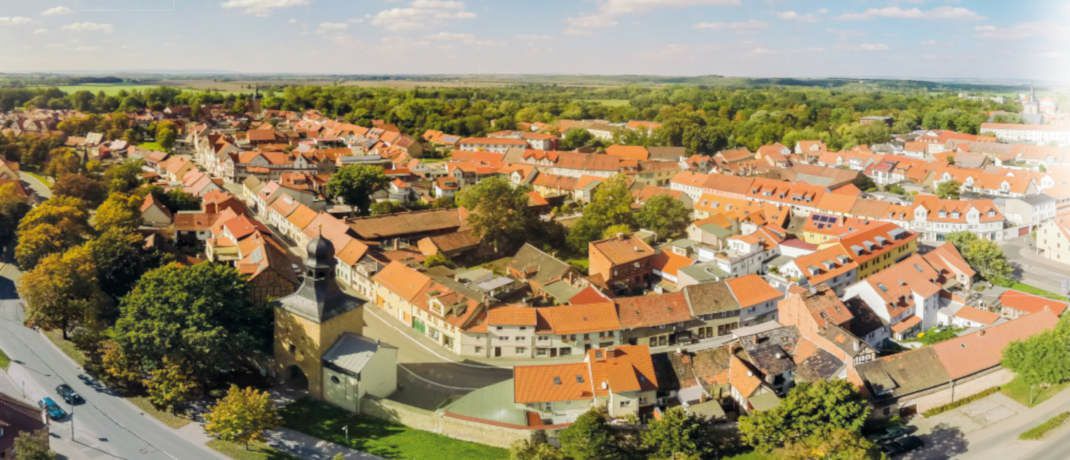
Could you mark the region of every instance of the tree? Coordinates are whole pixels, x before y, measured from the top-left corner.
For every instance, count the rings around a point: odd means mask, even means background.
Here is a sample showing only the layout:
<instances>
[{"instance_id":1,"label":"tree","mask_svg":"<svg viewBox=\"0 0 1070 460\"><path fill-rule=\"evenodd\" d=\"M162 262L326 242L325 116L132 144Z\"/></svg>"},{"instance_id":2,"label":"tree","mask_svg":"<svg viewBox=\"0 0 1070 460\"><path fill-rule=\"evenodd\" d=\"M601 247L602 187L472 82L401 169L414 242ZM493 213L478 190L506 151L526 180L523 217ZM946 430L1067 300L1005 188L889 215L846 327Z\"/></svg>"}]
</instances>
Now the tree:
<instances>
[{"instance_id":1,"label":"tree","mask_svg":"<svg viewBox=\"0 0 1070 460\"><path fill-rule=\"evenodd\" d=\"M953 180L948 180L940 183L937 187L936 193L939 198L946 199L958 199L960 196L961 183Z\"/></svg>"},{"instance_id":2,"label":"tree","mask_svg":"<svg viewBox=\"0 0 1070 460\"><path fill-rule=\"evenodd\" d=\"M174 122L166 120L158 123L156 128L155 139L166 151L170 151L177 137L176 128Z\"/></svg>"},{"instance_id":3,"label":"tree","mask_svg":"<svg viewBox=\"0 0 1070 460\"><path fill-rule=\"evenodd\" d=\"M369 209L371 216L377 216L390 214L400 212L405 210L405 208L401 203L391 200L384 201L379 201L371 204Z\"/></svg>"},{"instance_id":4,"label":"tree","mask_svg":"<svg viewBox=\"0 0 1070 460\"><path fill-rule=\"evenodd\" d=\"M186 404L196 396L200 388L186 369L187 367L165 356L161 367L150 371L143 383L150 401L155 407L164 409L173 414L180 407Z\"/></svg>"},{"instance_id":5,"label":"tree","mask_svg":"<svg viewBox=\"0 0 1070 460\"><path fill-rule=\"evenodd\" d=\"M516 241L524 240L526 232L534 218L528 206L527 188L515 187L503 176L495 176L463 189L458 193L456 201L458 205L468 210L467 222L480 236L483 240L491 244L496 254Z\"/></svg>"},{"instance_id":6,"label":"tree","mask_svg":"<svg viewBox=\"0 0 1070 460\"><path fill-rule=\"evenodd\" d=\"M578 417L573 424L560 431L558 437L561 447L561 451L565 456L574 460L595 460L619 458L622 453L616 436L609 422L608 414L604 408L599 407L592 409Z\"/></svg>"},{"instance_id":7,"label":"tree","mask_svg":"<svg viewBox=\"0 0 1070 460\"><path fill-rule=\"evenodd\" d=\"M28 197L21 193L19 185L15 183L0 184L0 252L4 251L12 240L15 235L15 229L20 219L30 210L30 206L28 202Z\"/></svg>"},{"instance_id":8,"label":"tree","mask_svg":"<svg viewBox=\"0 0 1070 460\"><path fill-rule=\"evenodd\" d=\"M281 421L269 393L250 387L240 389L236 386L232 385L225 396L219 400L209 413L205 417L206 421L205 430L214 437L225 441L240 442L247 448L249 443L262 439L263 431L278 425Z\"/></svg>"},{"instance_id":9,"label":"tree","mask_svg":"<svg viewBox=\"0 0 1070 460\"><path fill-rule=\"evenodd\" d=\"M530 439L518 441L511 446L509 450L509 454L510 460L567 460L563 453L559 449L548 443L545 432L541 431L536 431Z\"/></svg>"},{"instance_id":10,"label":"tree","mask_svg":"<svg viewBox=\"0 0 1070 460\"><path fill-rule=\"evenodd\" d=\"M105 170L103 176L104 182L110 192L114 192L129 193L138 187L141 182L142 167L143 163L140 159L129 159L120 163L114 165Z\"/></svg>"},{"instance_id":11,"label":"tree","mask_svg":"<svg viewBox=\"0 0 1070 460\"><path fill-rule=\"evenodd\" d=\"M142 376L137 365L123 351L115 340L105 340L100 346L100 368L104 380L111 386L131 390L143 383Z\"/></svg>"},{"instance_id":12,"label":"tree","mask_svg":"<svg viewBox=\"0 0 1070 460\"><path fill-rule=\"evenodd\" d=\"M595 140L593 135L585 129L581 128L571 128L565 132L559 144L559 148L563 150L572 150L591 145Z\"/></svg>"},{"instance_id":13,"label":"tree","mask_svg":"<svg viewBox=\"0 0 1070 460\"><path fill-rule=\"evenodd\" d=\"M992 241L980 238L974 233L963 231L948 234L946 239L953 244L967 262L985 279L996 284L1007 284L1013 273L1013 269L999 245Z\"/></svg>"},{"instance_id":14,"label":"tree","mask_svg":"<svg viewBox=\"0 0 1070 460\"><path fill-rule=\"evenodd\" d=\"M98 236L86 243L97 267L97 277L103 290L114 299L119 299L129 291L142 274L159 263L158 255L145 249L143 237L134 230L124 227L114 227L108 229Z\"/></svg>"},{"instance_id":15,"label":"tree","mask_svg":"<svg viewBox=\"0 0 1070 460\"><path fill-rule=\"evenodd\" d=\"M32 269L41 259L50 254L58 253L81 243L91 232L88 222L88 216L85 203L77 198L58 196L45 201L32 209L19 221L17 233L19 242L14 253L19 266L24 270Z\"/></svg>"},{"instance_id":16,"label":"tree","mask_svg":"<svg viewBox=\"0 0 1070 460\"><path fill-rule=\"evenodd\" d=\"M590 203L584 207L582 216L570 230L568 237L569 244L578 252L586 252L588 243L601 237L607 228L614 225L626 225L631 229L634 225L634 215L631 207L632 199L628 184L628 178L623 175L616 175L598 186Z\"/></svg>"},{"instance_id":17,"label":"tree","mask_svg":"<svg viewBox=\"0 0 1070 460\"><path fill-rule=\"evenodd\" d=\"M627 235L632 233L632 228L627 224L614 224L604 229L601 235L601 239L606 239L614 237L618 235Z\"/></svg>"},{"instance_id":18,"label":"tree","mask_svg":"<svg viewBox=\"0 0 1070 460\"><path fill-rule=\"evenodd\" d=\"M388 181L381 167L366 165L350 165L341 168L331 177L326 186L327 195L333 199L341 198L346 204L356 207L362 213L368 213L372 194L386 186Z\"/></svg>"},{"instance_id":19,"label":"tree","mask_svg":"<svg viewBox=\"0 0 1070 460\"><path fill-rule=\"evenodd\" d=\"M635 220L641 228L655 232L660 240L674 239L682 235L690 222L690 212L682 202L668 195L657 195L647 200L637 213Z\"/></svg>"},{"instance_id":20,"label":"tree","mask_svg":"<svg viewBox=\"0 0 1070 460\"><path fill-rule=\"evenodd\" d=\"M739 421L739 430L743 441L761 452L768 452L788 444L802 441L812 436L826 436L836 430L841 429L856 433L860 432L870 410L869 406L851 384L843 380L826 380L813 383L802 383L792 389L784 400L774 409L755 413L741 417Z\"/></svg>"},{"instance_id":21,"label":"tree","mask_svg":"<svg viewBox=\"0 0 1070 460\"><path fill-rule=\"evenodd\" d=\"M103 183L99 180L80 173L65 174L58 177L51 187L51 191L55 195L72 197L82 199L89 206L96 207L104 200L107 195L107 190Z\"/></svg>"},{"instance_id":22,"label":"tree","mask_svg":"<svg viewBox=\"0 0 1070 460\"><path fill-rule=\"evenodd\" d=\"M874 444L859 433L854 431L843 429L836 429L827 434L819 435L813 435L801 441L790 443L784 447L775 451L775 458L790 460L810 460L814 459L833 460L847 460L876 459L882 458Z\"/></svg>"},{"instance_id":23,"label":"tree","mask_svg":"<svg viewBox=\"0 0 1070 460\"><path fill-rule=\"evenodd\" d=\"M231 266L214 263L201 263L191 266L172 264L147 271L120 302L120 315L113 329L113 336L125 355L145 373L163 366L165 356L176 362L185 363L197 382L207 388L218 382L221 377L235 370L251 352L265 349L270 342L271 330L270 308L252 300L249 283Z\"/></svg>"},{"instance_id":24,"label":"tree","mask_svg":"<svg viewBox=\"0 0 1070 460\"><path fill-rule=\"evenodd\" d=\"M47 437L35 435L34 433L27 431L22 431L15 437L13 446L16 460L53 460L57 458L56 454L49 447Z\"/></svg>"},{"instance_id":25,"label":"tree","mask_svg":"<svg viewBox=\"0 0 1070 460\"><path fill-rule=\"evenodd\" d=\"M1047 386L1061 383L1070 380L1070 322L1061 319L1055 329L1039 333L1024 340L1012 342L1003 350L1002 364L1016 373L1018 377L1031 387L1038 386Z\"/></svg>"},{"instance_id":26,"label":"tree","mask_svg":"<svg viewBox=\"0 0 1070 460\"><path fill-rule=\"evenodd\" d=\"M646 430L642 432L642 445L649 453L652 458L673 459L681 455L690 458L715 458L717 454L717 435L712 428L712 422L696 415L686 413L680 406L668 409L661 418L650 423Z\"/></svg>"},{"instance_id":27,"label":"tree","mask_svg":"<svg viewBox=\"0 0 1070 460\"><path fill-rule=\"evenodd\" d=\"M129 195L119 192L112 192L97 209L93 217L93 226L98 232L103 232L113 228L133 230L141 224L141 216L139 212L139 205L141 201L136 195Z\"/></svg>"},{"instance_id":28,"label":"tree","mask_svg":"<svg viewBox=\"0 0 1070 460\"><path fill-rule=\"evenodd\" d=\"M109 304L109 299L99 288L96 270L91 253L82 245L61 254L52 254L46 257L33 269L25 274L19 281L19 291L26 303L27 323L46 328L60 328L66 340L70 330L77 324L92 324Z\"/></svg>"},{"instance_id":29,"label":"tree","mask_svg":"<svg viewBox=\"0 0 1070 460\"><path fill-rule=\"evenodd\" d=\"M82 164L81 159L75 151L68 147L61 147L52 150L49 154L49 159L48 163L44 169L45 174L54 177L58 177L65 174L78 173L82 171Z\"/></svg>"}]
</instances>

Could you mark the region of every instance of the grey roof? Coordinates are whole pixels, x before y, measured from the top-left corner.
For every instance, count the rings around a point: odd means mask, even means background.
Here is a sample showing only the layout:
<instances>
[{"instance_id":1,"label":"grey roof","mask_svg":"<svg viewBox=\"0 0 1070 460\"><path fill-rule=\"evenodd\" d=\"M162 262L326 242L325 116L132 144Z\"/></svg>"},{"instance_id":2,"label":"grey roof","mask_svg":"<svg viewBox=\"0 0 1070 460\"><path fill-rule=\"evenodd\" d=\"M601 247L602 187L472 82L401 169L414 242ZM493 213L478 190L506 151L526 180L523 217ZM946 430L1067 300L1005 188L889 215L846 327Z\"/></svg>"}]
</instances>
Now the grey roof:
<instances>
[{"instance_id":1,"label":"grey roof","mask_svg":"<svg viewBox=\"0 0 1070 460\"><path fill-rule=\"evenodd\" d=\"M527 280L536 282L544 286L561 278L572 269L570 265L562 261L530 244L525 243L508 263L508 267L511 271L527 276Z\"/></svg>"},{"instance_id":2,"label":"grey roof","mask_svg":"<svg viewBox=\"0 0 1070 460\"><path fill-rule=\"evenodd\" d=\"M693 314L697 316L730 311L737 311L741 308L739 304L735 299L726 283L719 281L717 282L696 284L688 286L684 288L684 293Z\"/></svg>"},{"instance_id":3,"label":"grey roof","mask_svg":"<svg viewBox=\"0 0 1070 460\"><path fill-rule=\"evenodd\" d=\"M336 283L334 268L336 262L333 246L327 239L316 237L306 246L305 276L297 291L278 300L278 307L317 323L322 323L338 315L362 306L364 301L342 292Z\"/></svg>"},{"instance_id":4,"label":"grey roof","mask_svg":"<svg viewBox=\"0 0 1070 460\"><path fill-rule=\"evenodd\" d=\"M784 349L775 344L768 344L746 351L750 362L766 375L778 375L795 369L795 364Z\"/></svg>"},{"instance_id":5,"label":"grey roof","mask_svg":"<svg viewBox=\"0 0 1070 460\"><path fill-rule=\"evenodd\" d=\"M717 268L715 262L707 262L692 265L687 267L681 268L678 271L685 274L699 283L714 282L727 278L729 274Z\"/></svg>"},{"instance_id":6,"label":"grey roof","mask_svg":"<svg viewBox=\"0 0 1070 460\"><path fill-rule=\"evenodd\" d=\"M526 427L528 423L527 410L518 407L514 400L514 382L512 378L477 389L461 397L445 407L445 412L476 419L514 426Z\"/></svg>"},{"instance_id":7,"label":"grey roof","mask_svg":"<svg viewBox=\"0 0 1070 460\"><path fill-rule=\"evenodd\" d=\"M555 302L562 304L568 303L571 298L580 292L583 288L574 285L564 280L556 281L543 286L543 290L549 295L554 298Z\"/></svg>"},{"instance_id":8,"label":"grey roof","mask_svg":"<svg viewBox=\"0 0 1070 460\"><path fill-rule=\"evenodd\" d=\"M343 333L327 351L322 357L323 361L341 369L357 374L361 372L377 351L381 348L391 346L353 333Z\"/></svg>"},{"instance_id":9,"label":"grey roof","mask_svg":"<svg viewBox=\"0 0 1070 460\"><path fill-rule=\"evenodd\" d=\"M932 347L924 347L887 356L856 366L860 375L874 393L880 395L885 392L889 392L894 396L900 396L936 387L948 382L949 378L945 368L940 361Z\"/></svg>"},{"instance_id":10,"label":"grey roof","mask_svg":"<svg viewBox=\"0 0 1070 460\"><path fill-rule=\"evenodd\" d=\"M661 146L655 146L651 147L647 147L647 152L648 151L652 160L669 161L676 161L680 158L686 155L686 149L683 147Z\"/></svg>"},{"instance_id":11,"label":"grey roof","mask_svg":"<svg viewBox=\"0 0 1070 460\"><path fill-rule=\"evenodd\" d=\"M839 372L844 363L830 353L822 349L818 349L815 353L807 358L797 365L795 372L795 377L797 381L812 382L829 379Z\"/></svg>"}]
</instances>

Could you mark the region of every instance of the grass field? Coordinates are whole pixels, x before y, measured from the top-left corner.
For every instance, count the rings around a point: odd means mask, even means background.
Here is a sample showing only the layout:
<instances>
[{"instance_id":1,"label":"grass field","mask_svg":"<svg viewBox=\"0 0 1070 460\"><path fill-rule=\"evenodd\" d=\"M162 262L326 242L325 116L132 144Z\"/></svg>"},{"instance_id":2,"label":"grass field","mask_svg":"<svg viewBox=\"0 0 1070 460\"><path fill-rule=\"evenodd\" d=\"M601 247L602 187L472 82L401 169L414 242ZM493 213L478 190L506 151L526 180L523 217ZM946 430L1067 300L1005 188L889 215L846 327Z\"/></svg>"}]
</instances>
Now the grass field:
<instances>
[{"instance_id":1,"label":"grass field","mask_svg":"<svg viewBox=\"0 0 1070 460\"><path fill-rule=\"evenodd\" d=\"M143 149L149 150L156 151L166 152L166 150L160 143L156 142L143 142L136 147Z\"/></svg>"},{"instance_id":2,"label":"grass field","mask_svg":"<svg viewBox=\"0 0 1070 460\"><path fill-rule=\"evenodd\" d=\"M223 454L232 459L239 460L285 460L296 459L296 457L280 452L263 442L259 442L251 443L247 449L242 445L237 443L219 440L211 440L206 444L211 448Z\"/></svg>"},{"instance_id":3,"label":"grass field","mask_svg":"<svg viewBox=\"0 0 1070 460\"><path fill-rule=\"evenodd\" d=\"M97 83L92 83L73 85L54 86L64 92L71 93L84 90L94 93L103 92L107 95L116 95L121 91L141 91L162 86L174 87L189 91L214 91L226 94L232 94L251 92L251 89L245 89L243 84L227 82L217 82L209 80L193 80L187 81L178 80L174 81L162 81L158 83L148 84Z\"/></svg>"},{"instance_id":4,"label":"grass field","mask_svg":"<svg viewBox=\"0 0 1070 460\"><path fill-rule=\"evenodd\" d=\"M1003 386L1001 391L1007 396L1028 407L1034 406L1050 398L1056 394L1070 386L1070 382L1044 387L1031 387L1019 378L1015 379Z\"/></svg>"},{"instance_id":5,"label":"grass field","mask_svg":"<svg viewBox=\"0 0 1070 460\"><path fill-rule=\"evenodd\" d=\"M65 354L81 366L85 364L87 359L85 355L79 350L75 346L71 341L63 339L62 331L58 330L48 330L44 332L45 336L50 340Z\"/></svg>"},{"instance_id":6,"label":"grass field","mask_svg":"<svg viewBox=\"0 0 1070 460\"><path fill-rule=\"evenodd\" d=\"M309 399L302 399L291 404L281 411L284 426L322 439L385 458L394 458L415 460L462 459L479 459L484 460L509 458L505 449L459 440L369 417L356 415L331 405ZM349 436L348 443L343 428L347 425Z\"/></svg>"},{"instance_id":7,"label":"grass field","mask_svg":"<svg viewBox=\"0 0 1070 460\"><path fill-rule=\"evenodd\" d=\"M1059 427L1065 423L1070 417L1070 412L1063 412L1036 426L1022 433L1019 437L1019 439L1028 440L1037 440L1042 438L1046 433Z\"/></svg>"},{"instance_id":8,"label":"grass field","mask_svg":"<svg viewBox=\"0 0 1070 460\"><path fill-rule=\"evenodd\" d=\"M962 328L940 327L935 327L918 334L916 341L920 342L925 345L930 345L954 338L963 330Z\"/></svg>"}]
</instances>

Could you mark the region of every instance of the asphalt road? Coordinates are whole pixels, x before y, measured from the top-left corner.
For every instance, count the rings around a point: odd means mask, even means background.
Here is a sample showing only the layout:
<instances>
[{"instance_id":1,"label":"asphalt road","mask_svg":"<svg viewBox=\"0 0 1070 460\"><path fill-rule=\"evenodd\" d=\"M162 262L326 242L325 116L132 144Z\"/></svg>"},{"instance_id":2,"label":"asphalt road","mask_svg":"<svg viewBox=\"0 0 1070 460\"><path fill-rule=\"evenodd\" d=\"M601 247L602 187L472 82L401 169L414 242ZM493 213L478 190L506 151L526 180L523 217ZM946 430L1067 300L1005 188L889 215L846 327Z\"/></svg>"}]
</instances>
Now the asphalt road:
<instances>
[{"instance_id":1,"label":"asphalt road","mask_svg":"<svg viewBox=\"0 0 1070 460\"><path fill-rule=\"evenodd\" d=\"M1025 283L1056 293L1066 293L1070 277L1070 265L1063 264L1049 260L1041 256L1036 255L1034 248L1030 247L1032 241L1027 237L1023 237L1003 242L1002 246L1009 261L1013 263L1018 267L1021 280Z\"/></svg>"},{"instance_id":2,"label":"asphalt road","mask_svg":"<svg viewBox=\"0 0 1070 460\"><path fill-rule=\"evenodd\" d=\"M50 430L53 436L53 448L70 458L177 459L222 458L219 454L187 439L124 399L98 391L86 385L76 377L83 371L41 334L22 325L23 314L20 302L14 294L14 286L8 278L0 277L0 346L13 361L6 372L13 388L6 389L29 401L36 401L45 396L50 396L70 413L72 408L55 393L54 388L62 383L67 383L86 399L86 403L73 408L74 437L72 442L71 419L51 423Z\"/></svg>"}]
</instances>

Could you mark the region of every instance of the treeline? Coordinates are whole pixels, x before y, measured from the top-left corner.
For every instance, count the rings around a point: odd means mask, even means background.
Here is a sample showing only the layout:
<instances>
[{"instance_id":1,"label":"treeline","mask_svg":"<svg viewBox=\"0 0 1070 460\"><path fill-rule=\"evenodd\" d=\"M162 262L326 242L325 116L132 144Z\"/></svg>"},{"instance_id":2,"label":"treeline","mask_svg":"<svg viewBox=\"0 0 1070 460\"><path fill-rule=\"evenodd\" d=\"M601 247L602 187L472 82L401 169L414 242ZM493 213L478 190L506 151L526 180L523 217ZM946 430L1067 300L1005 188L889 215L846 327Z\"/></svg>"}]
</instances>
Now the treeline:
<instances>
[{"instance_id":1,"label":"treeline","mask_svg":"<svg viewBox=\"0 0 1070 460\"><path fill-rule=\"evenodd\" d=\"M651 136L626 135L618 141L637 144L685 146L690 152L710 154L725 148L744 146L754 149L763 144L778 141L788 145L799 139L820 138L835 149L889 140L891 134L920 128L945 129L976 133L991 111L1017 112L1020 108L1013 102L1001 104L985 100L967 100L948 93L932 93L920 90L886 90L795 87L732 88L725 87L632 85L590 88L549 85L523 85L477 88L376 88L334 85L330 86L289 86L264 90L261 107L296 111L316 109L329 116L364 125L378 118L393 123L415 136L430 128L465 136L483 135L491 131L514 128L521 121L551 122L558 119L604 119L615 123L634 119L659 121L664 125ZM121 91L113 95L83 91L67 94L57 89L0 88L0 110L26 106L75 109L93 113L125 112L147 108L158 110L171 105L190 105L194 118L199 118L202 104L222 104L237 114L248 107L249 97L162 87L141 91ZM894 116L893 126L859 124L859 118L868 115Z\"/></svg>"}]
</instances>

